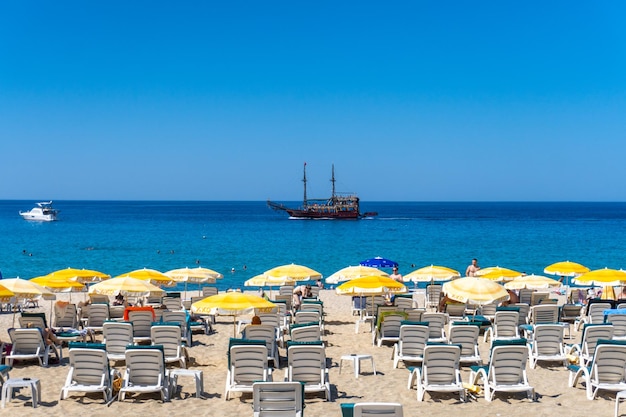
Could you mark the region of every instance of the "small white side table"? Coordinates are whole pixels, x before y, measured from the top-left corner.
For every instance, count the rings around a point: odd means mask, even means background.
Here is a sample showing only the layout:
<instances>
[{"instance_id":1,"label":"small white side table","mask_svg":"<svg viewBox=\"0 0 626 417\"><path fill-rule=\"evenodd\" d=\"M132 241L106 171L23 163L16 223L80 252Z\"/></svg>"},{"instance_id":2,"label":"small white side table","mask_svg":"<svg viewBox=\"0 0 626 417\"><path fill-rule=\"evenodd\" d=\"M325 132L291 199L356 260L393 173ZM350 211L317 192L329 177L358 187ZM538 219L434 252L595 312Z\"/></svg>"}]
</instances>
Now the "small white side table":
<instances>
[{"instance_id":1,"label":"small white side table","mask_svg":"<svg viewBox=\"0 0 626 417\"><path fill-rule=\"evenodd\" d=\"M196 398L203 398L203 371L199 370L181 369L171 369L170 372L170 376L176 380L180 376L193 376L195 380L196 388Z\"/></svg>"},{"instance_id":2,"label":"small white side table","mask_svg":"<svg viewBox=\"0 0 626 417\"><path fill-rule=\"evenodd\" d=\"M339 373L341 373L342 366L344 361L352 361L353 365L355 377L358 378L360 373L360 362L363 360L369 360L371 364L373 370L373 374L376 375L376 371L373 356L365 354L350 354L341 356L340 361L340 366Z\"/></svg>"},{"instance_id":3,"label":"small white side table","mask_svg":"<svg viewBox=\"0 0 626 417\"><path fill-rule=\"evenodd\" d=\"M41 387L39 379L35 378L11 378L4 382L2 389L1 400L1 407L4 408L7 400L11 402L13 395L13 390L16 388L30 388L33 406L35 409L40 401L41 403Z\"/></svg>"}]
</instances>

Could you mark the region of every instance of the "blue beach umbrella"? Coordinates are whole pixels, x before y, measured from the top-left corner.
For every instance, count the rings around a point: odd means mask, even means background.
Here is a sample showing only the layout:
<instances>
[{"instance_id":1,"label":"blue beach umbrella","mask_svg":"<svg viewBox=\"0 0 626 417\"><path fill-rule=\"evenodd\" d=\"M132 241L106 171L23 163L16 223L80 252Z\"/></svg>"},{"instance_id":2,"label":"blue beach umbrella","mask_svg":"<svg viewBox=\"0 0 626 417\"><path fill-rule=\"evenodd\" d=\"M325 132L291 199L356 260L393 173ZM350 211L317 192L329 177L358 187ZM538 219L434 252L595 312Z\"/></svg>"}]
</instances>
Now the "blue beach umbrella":
<instances>
[{"instance_id":1,"label":"blue beach umbrella","mask_svg":"<svg viewBox=\"0 0 626 417\"><path fill-rule=\"evenodd\" d=\"M365 266L367 266L377 268L390 268L397 267L398 263L394 261L384 258L380 257L376 257L374 258L368 259L360 262L360 265Z\"/></svg>"}]
</instances>

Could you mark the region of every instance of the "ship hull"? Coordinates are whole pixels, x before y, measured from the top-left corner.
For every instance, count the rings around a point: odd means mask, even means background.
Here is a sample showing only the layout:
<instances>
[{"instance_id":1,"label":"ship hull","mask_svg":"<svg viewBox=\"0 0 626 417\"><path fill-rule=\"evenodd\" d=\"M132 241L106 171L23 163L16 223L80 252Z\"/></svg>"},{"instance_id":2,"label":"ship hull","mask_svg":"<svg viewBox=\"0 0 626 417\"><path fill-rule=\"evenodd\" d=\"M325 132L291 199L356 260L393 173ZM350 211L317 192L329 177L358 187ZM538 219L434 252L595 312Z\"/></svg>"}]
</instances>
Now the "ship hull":
<instances>
[{"instance_id":1,"label":"ship hull","mask_svg":"<svg viewBox=\"0 0 626 417\"><path fill-rule=\"evenodd\" d=\"M360 216L358 211L349 211L327 212L323 212L308 210L287 209L285 210L291 218L314 219L358 219Z\"/></svg>"}]
</instances>

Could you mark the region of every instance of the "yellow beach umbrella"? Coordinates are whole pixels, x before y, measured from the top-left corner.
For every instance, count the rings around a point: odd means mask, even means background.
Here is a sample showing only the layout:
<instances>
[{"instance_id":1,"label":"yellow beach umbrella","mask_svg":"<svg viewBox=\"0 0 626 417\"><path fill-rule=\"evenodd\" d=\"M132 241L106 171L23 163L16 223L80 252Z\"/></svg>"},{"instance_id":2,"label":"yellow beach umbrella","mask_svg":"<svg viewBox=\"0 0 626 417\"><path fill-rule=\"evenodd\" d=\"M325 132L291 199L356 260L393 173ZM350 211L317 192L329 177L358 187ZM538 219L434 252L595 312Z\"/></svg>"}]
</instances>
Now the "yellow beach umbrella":
<instances>
[{"instance_id":1,"label":"yellow beach umbrella","mask_svg":"<svg viewBox=\"0 0 626 417\"><path fill-rule=\"evenodd\" d=\"M326 284L337 284L341 282L348 281L357 278L368 276L388 276L387 273L377 268L366 266L358 265L360 266L350 266L337 271L330 276L325 279Z\"/></svg>"},{"instance_id":2,"label":"yellow beach umbrella","mask_svg":"<svg viewBox=\"0 0 626 417\"><path fill-rule=\"evenodd\" d=\"M342 295L381 295L389 293L396 294L408 292L406 286L386 276L368 276L364 277L356 278L339 285L336 289L336 293Z\"/></svg>"},{"instance_id":3,"label":"yellow beach umbrella","mask_svg":"<svg viewBox=\"0 0 626 417\"><path fill-rule=\"evenodd\" d=\"M30 281L40 285L54 293L70 293L70 302L71 300L71 292L81 292L85 290L85 286L81 282L72 281L66 278L56 278L49 274L49 275L32 278ZM52 319L53 310L52 301L50 301L50 319Z\"/></svg>"},{"instance_id":4,"label":"yellow beach umbrella","mask_svg":"<svg viewBox=\"0 0 626 417\"><path fill-rule=\"evenodd\" d=\"M503 301L509 299L509 294L503 286L492 280L483 278L472 277L463 278L444 283L442 287L442 291L449 299L465 303L479 305L483 305L495 302Z\"/></svg>"},{"instance_id":5,"label":"yellow beach umbrella","mask_svg":"<svg viewBox=\"0 0 626 417\"><path fill-rule=\"evenodd\" d=\"M569 261L564 261L550 264L544 269L544 273L553 275L564 276L568 276L573 277L578 276L590 271L588 267L578 263Z\"/></svg>"},{"instance_id":6,"label":"yellow beach umbrella","mask_svg":"<svg viewBox=\"0 0 626 417\"><path fill-rule=\"evenodd\" d=\"M380 276L368 276L357 278L344 282L336 288L336 293L340 295L359 296L372 296L372 305L374 305L374 297L379 295L407 293L407 289L405 285L392 279L387 276ZM363 310L361 310L361 315L360 320L363 320Z\"/></svg>"},{"instance_id":7,"label":"yellow beach umbrella","mask_svg":"<svg viewBox=\"0 0 626 417\"><path fill-rule=\"evenodd\" d=\"M496 281L509 281L513 279L523 275L523 273L521 272L506 268L497 266L493 267L490 267L478 270L475 274L475 276Z\"/></svg>"},{"instance_id":8,"label":"yellow beach umbrella","mask_svg":"<svg viewBox=\"0 0 626 417\"><path fill-rule=\"evenodd\" d=\"M185 286L185 299L186 297L188 282L199 284L206 283L215 283L217 279L223 278L223 275L211 269L201 267L191 268L186 267L184 268L175 269L165 272L166 275L176 282L184 282Z\"/></svg>"},{"instance_id":9,"label":"yellow beach umbrella","mask_svg":"<svg viewBox=\"0 0 626 417\"><path fill-rule=\"evenodd\" d=\"M2 279L1 284L10 291L14 293L17 298L27 299L31 299L43 297L45 299L55 299L55 295L51 291L40 285L30 280L26 280L19 278L11 278L9 279Z\"/></svg>"},{"instance_id":10,"label":"yellow beach umbrella","mask_svg":"<svg viewBox=\"0 0 626 417\"><path fill-rule=\"evenodd\" d=\"M431 265L416 270L408 274L403 276L404 282L433 282L446 281L460 277L459 271L447 267Z\"/></svg>"},{"instance_id":11,"label":"yellow beach umbrella","mask_svg":"<svg viewBox=\"0 0 626 417\"><path fill-rule=\"evenodd\" d=\"M77 292L82 291L86 288L82 283L61 278L56 278L51 275L46 275L31 279L30 281L42 286L46 288L52 292Z\"/></svg>"},{"instance_id":12,"label":"yellow beach umbrella","mask_svg":"<svg viewBox=\"0 0 626 417\"><path fill-rule=\"evenodd\" d=\"M504 284L505 289L513 289L517 290L522 289L539 289L554 288L562 286L562 283L558 281L544 276L536 275L527 275L518 277Z\"/></svg>"},{"instance_id":13,"label":"yellow beach umbrella","mask_svg":"<svg viewBox=\"0 0 626 417\"><path fill-rule=\"evenodd\" d=\"M173 279L161 272L153 269L143 268L118 275L116 278L127 277L134 278L140 280L149 281L151 284L159 286L170 286L175 285L175 281Z\"/></svg>"},{"instance_id":14,"label":"yellow beach umbrella","mask_svg":"<svg viewBox=\"0 0 626 417\"><path fill-rule=\"evenodd\" d=\"M15 297L19 299L37 299L42 298L46 300L54 300L56 297L51 291L30 280L26 280L19 278L12 278L8 279L4 279L0 282L5 288L14 293ZM15 311L13 317L13 326L15 321Z\"/></svg>"},{"instance_id":15,"label":"yellow beach umbrella","mask_svg":"<svg viewBox=\"0 0 626 417\"><path fill-rule=\"evenodd\" d=\"M613 286L624 285L626 282L626 271L604 268L605 269L594 270L583 274L573 279L576 284L586 286L584 285L603 286Z\"/></svg>"},{"instance_id":16,"label":"yellow beach umbrella","mask_svg":"<svg viewBox=\"0 0 626 417\"><path fill-rule=\"evenodd\" d=\"M15 297L15 293L14 293L3 285L0 285L0 302L6 303L10 302L13 297Z\"/></svg>"},{"instance_id":17,"label":"yellow beach umbrella","mask_svg":"<svg viewBox=\"0 0 626 417\"><path fill-rule=\"evenodd\" d=\"M51 278L62 279L66 279L74 281L81 283L86 283L99 282L110 278L110 275L104 273L99 271L85 269L67 268L65 269L58 270L48 274Z\"/></svg>"},{"instance_id":18,"label":"yellow beach umbrella","mask_svg":"<svg viewBox=\"0 0 626 417\"><path fill-rule=\"evenodd\" d=\"M296 282L292 279L284 277L277 278L264 275L265 274L261 274L253 277L245 281L244 284L246 286L257 286L261 287L266 286L271 286L292 285Z\"/></svg>"},{"instance_id":19,"label":"yellow beach umbrella","mask_svg":"<svg viewBox=\"0 0 626 417\"><path fill-rule=\"evenodd\" d=\"M249 279L244 282L244 286L264 287L268 285L270 292L270 298L272 298L272 287L277 286L291 285L295 285L295 281L293 279L286 277L282 277L278 278L264 275L265 274L261 274Z\"/></svg>"},{"instance_id":20,"label":"yellow beach umbrella","mask_svg":"<svg viewBox=\"0 0 626 417\"><path fill-rule=\"evenodd\" d=\"M97 294L113 296L119 293L125 296L140 297L144 297L154 295L161 295L165 292L160 288L152 284L146 280L142 280L126 276L122 277L116 277L96 284L90 287L88 293L91 294Z\"/></svg>"},{"instance_id":21,"label":"yellow beach umbrella","mask_svg":"<svg viewBox=\"0 0 626 417\"><path fill-rule=\"evenodd\" d=\"M295 264L289 264L276 267L266 271L262 274L269 277L290 279L294 281L319 280L322 278L322 274L306 266Z\"/></svg>"},{"instance_id":22,"label":"yellow beach umbrella","mask_svg":"<svg viewBox=\"0 0 626 417\"><path fill-rule=\"evenodd\" d=\"M209 314L232 315L234 327L233 330L234 336L236 331L236 315L251 314L257 309L268 312L275 308L275 304L261 297L251 294L236 292L227 292L211 296L205 298L192 304L191 307L191 312L195 314Z\"/></svg>"},{"instance_id":23,"label":"yellow beach umbrella","mask_svg":"<svg viewBox=\"0 0 626 417\"><path fill-rule=\"evenodd\" d=\"M173 280L177 282L206 283L214 283L218 279L224 278L222 274L211 269L200 267L192 268L186 267L185 268L173 269L164 273Z\"/></svg>"}]
</instances>

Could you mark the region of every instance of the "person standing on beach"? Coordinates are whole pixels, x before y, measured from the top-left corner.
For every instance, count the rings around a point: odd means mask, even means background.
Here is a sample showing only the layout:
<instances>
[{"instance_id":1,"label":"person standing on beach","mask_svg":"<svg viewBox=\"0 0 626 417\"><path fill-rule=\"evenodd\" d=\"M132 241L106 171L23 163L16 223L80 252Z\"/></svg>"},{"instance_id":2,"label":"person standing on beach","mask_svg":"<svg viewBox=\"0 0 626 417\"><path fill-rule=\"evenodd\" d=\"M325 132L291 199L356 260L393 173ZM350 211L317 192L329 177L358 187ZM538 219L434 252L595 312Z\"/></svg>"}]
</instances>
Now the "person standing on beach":
<instances>
[{"instance_id":1,"label":"person standing on beach","mask_svg":"<svg viewBox=\"0 0 626 417\"><path fill-rule=\"evenodd\" d=\"M471 264L467 267L465 275L469 277L473 277L480 268L480 267L476 258L472 259Z\"/></svg>"},{"instance_id":2,"label":"person standing on beach","mask_svg":"<svg viewBox=\"0 0 626 417\"><path fill-rule=\"evenodd\" d=\"M396 266L392 268L392 274L389 275L390 278L398 282L403 283L403 279L401 274L399 274L397 265Z\"/></svg>"}]
</instances>

